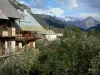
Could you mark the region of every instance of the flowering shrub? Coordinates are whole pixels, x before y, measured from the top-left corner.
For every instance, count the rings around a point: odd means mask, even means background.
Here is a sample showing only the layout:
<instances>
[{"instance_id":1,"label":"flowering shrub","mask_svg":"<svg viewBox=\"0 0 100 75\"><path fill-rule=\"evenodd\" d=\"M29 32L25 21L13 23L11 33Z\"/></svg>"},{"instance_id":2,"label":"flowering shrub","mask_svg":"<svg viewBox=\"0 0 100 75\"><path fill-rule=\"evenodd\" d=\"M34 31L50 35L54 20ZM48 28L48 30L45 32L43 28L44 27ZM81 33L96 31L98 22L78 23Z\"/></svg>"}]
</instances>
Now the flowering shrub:
<instances>
[{"instance_id":1,"label":"flowering shrub","mask_svg":"<svg viewBox=\"0 0 100 75\"><path fill-rule=\"evenodd\" d=\"M2 62L0 62L0 75L29 75L29 70L30 70L32 65L34 65L34 61L35 61L38 55L39 51L35 49L30 48L30 49L24 51L23 53L19 54L14 54L10 56L2 58L1 59Z\"/></svg>"}]
</instances>

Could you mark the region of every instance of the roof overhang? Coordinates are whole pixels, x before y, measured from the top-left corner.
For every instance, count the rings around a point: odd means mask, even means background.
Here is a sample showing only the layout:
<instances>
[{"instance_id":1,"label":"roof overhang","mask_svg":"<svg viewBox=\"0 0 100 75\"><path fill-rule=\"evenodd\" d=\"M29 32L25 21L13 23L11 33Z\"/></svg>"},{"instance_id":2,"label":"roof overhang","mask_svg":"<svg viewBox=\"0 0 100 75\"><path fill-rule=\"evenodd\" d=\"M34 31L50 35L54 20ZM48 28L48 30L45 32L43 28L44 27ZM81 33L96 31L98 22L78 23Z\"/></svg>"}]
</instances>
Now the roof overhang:
<instances>
[{"instance_id":1,"label":"roof overhang","mask_svg":"<svg viewBox=\"0 0 100 75\"><path fill-rule=\"evenodd\" d=\"M0 19L4 19L9 20L9 19L0 9Z\"/></svg>"}]
</instances>

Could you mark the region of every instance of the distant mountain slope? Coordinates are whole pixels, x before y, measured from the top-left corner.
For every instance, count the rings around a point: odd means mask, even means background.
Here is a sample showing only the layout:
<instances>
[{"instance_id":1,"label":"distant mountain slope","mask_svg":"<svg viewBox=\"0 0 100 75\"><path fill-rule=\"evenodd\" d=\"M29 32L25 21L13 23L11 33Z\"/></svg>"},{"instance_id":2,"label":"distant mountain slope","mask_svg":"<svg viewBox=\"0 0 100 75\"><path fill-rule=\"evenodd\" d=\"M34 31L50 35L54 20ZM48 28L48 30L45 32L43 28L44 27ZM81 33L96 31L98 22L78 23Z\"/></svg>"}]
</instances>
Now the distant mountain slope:
<instances>
[{"instance_id":1,"label":"distant mountain slope","mask_svg":"<svg viewBox=\"0 0 100 75\"><path fill-rule=\"evenodd\" d=\"M61 28L59 29L64 28L77 27L71 24L67 24L67 23L53 17L49 15L39 14L32 14L33 16L42 26L46 28L51 27Z\"/></svg>"},{"instance_id":2,"label":"distant mountain slope","mask_svg":"<svg viewBox=\"0 0 100 75\"><path fill-rule=\"evenodd\" d=\"M71 17L67 18L69 17L65 18L66 22L66 23L71 24L73 24L78 27L82 28L86 30L91 27L94 26L95 26L100 23L100 22L96 20L92 17L88 16L90 17L88 17L85 19L77 18ZM67 19L67 20L66 21L66 19Z\"/></svg>"},{"instance_id":3,"label":"distant mountain slope","mask_svg":"<svg viewBox=\"0 0 100 75\"><path fill-rule=\"evenodd\" d=\"M88 29L86 30L95 30L100 31L100 24L97 25L92 27L91 27Z\"/></svg>"},{"instance_id":4,"label":"distant mountain slope","mask_svg":"<svg viewBox=\"0 0 100 75\"><path fill-rule=\"evenodd\" d=\"M85 30L81 28L71 24L67 24L67 23L59 19L55 18L55 16L46 15L42 14L35 14L31 13L32 16L33 14L33 16L40 24L41 25L46 29L49 29L49 26L52 30L53 28L53 31L58 32L63 30L61 29L72 29L77 31L78 30L79 31L80 30L84 31Z\"/></svg>"},{"instance_id":5,"label":"distant mountain slope","mask_svg":"<svg viewBox=\"0 0 100 75\"><path fill-rule=\"evenodd\" d=\"M61 21L56 19L49 15L39 14L32 14L39 23L43 26L47 28L49 27L47 26L50 26L58 28L65 28L66 23L65 23Z\"/></svg>"},{"instance_id":6,"label":"distant mountain slope","mask_svg":"<svg viewBox=\"0 0 100 75\"><path fill-rule=\"evenodd\" d=\"M95 26L99 24L99 21L96 20L92 17L88 17L84 20L83 24L85 28L86 29L91 28L89 27Z\"/></svg>"}]
</instances>

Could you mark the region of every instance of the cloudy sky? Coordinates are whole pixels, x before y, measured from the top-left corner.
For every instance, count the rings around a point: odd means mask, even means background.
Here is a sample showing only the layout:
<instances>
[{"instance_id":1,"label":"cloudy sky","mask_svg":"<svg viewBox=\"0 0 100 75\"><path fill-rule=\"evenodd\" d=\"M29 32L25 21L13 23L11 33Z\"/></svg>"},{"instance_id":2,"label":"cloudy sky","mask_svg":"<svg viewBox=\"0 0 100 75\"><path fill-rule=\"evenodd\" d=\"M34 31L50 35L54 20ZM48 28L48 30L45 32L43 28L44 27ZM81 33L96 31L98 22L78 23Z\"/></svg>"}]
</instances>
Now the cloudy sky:
<instances>
[{"instance_id":1,"label":"cloudy sky","mask_svg":"<svg viewBox=\"0 0 100 75\"><path fill-rule=\"evenodd\" d=\"M24 0L25 2L25 4L29 5L32 9L33 13L42 14L54 15L62 17L69 16L80 17L84 18L88 16L92 16L96 18L99 18L100 16L99 12L100 14L100 0Z\"/></svg>"}]
</instances>

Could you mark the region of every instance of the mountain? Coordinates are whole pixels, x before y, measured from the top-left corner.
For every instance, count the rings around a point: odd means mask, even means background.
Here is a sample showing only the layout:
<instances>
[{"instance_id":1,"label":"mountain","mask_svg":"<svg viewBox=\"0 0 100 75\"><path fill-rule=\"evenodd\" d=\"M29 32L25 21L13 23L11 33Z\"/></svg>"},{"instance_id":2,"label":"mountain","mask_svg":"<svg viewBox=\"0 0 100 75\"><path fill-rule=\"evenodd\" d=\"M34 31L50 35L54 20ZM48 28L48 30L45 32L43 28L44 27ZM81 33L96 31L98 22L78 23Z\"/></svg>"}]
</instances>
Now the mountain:
<instances>
[{"instance_id":1,"label":"mountain","mask_svg":"<svg viewBox=\"0 0 100 75\"><path fill-rule=\"evenodd\" d=\"M89 27L95 26L99 24L99 21L96 20L92 17L88 17L84 20L83 24L85 28L86 29L91 28Z\"/></svg>"},{"instance_id":2,"label":"mountain","mask_svg":"<svg viewBox=\"0 0 100 75\"><path fill-rule=\"evenodd\" d=\"M53 17L53 16L41 14L33 14L32 13L30 14L34 16L32 17L36 17L34 18L43 26L47 27L47 28L51 26L52 27L60 28L71 27L75 25L67 24L67 23L62 21L58 19Z\"/></svg>"},{"instance_id":3,"label":"mountain","mask_svg":"<svg viewBox=\"0 0 100 75\"><path fill-rule=\"evenodd\" d=\"M70 17L65 17L65 20L67 24L72 24L78 27L82 28L86 30L91 27L94 26L95 26L100 23L100 22L96 20L92 17L88 16L90 17L88 17L85 19L78 18Z\"/></svg>"},{"instance_id":4,"label":"mountain","mask_svg":"<svg viewBox=\"0 0 100 75\"><path fill-rule=\"evenodd\" d=\"M66 28L67 29L72 29L77 31L78 30L84 30L84 29L77 27L76 26L71 24L67 24L66 22L62 21L63 19L62 20L59 18L55 16L46 15L42 14L35 14L31 13L31 14L40 24L41 25L46 29L52 28L50 29L53 29L56 33L56 31L59 32L61 30Z\"/></svg>"},{"instance_id":5,"label":"mountain","mask_svg":"<svg viewBox=\"0 0 100 75\"><path fill-rule=\"evenodd\" d=\"M100 31L100 22L98 25L91 27L86 30L90 31L88 30L93 30Z\"/></svg>"},{"instance_id":6,"label":"mountain","mask_svg":"<svg viewBox=\"0 0 100 75\"><path fill-rule=\"evenodd\" d=\"M69 16L68 18L68 16L63 19L65 20L67 24L72 24L76 26L84 29L84 27L83 23L84 19L75 17L71 17Z\"/></svg>"},{"instance_id":7,"label":"mountain","mask_svg":"<svg viewBox=\"0 0 100 75\"><path fill-rule=\"evenodd\" d=\"M49 15L39 14L32 14L35 19L43 26L47 28L50 26L52 26L58 28L64 28L66 24L67 23L61 22L63 21L58 20L53 17Z\"/></svg>"},{"instance_id":8,"label":"mountain","mask_svg":"<svg viewBox=\"0 0 100 75\"><path fill-rule=\"evenodd\" d=\"M66 21L82 21L83 19L82 18L72 17L68 16L64 18Z\"/></svg>"}]
</instances>

